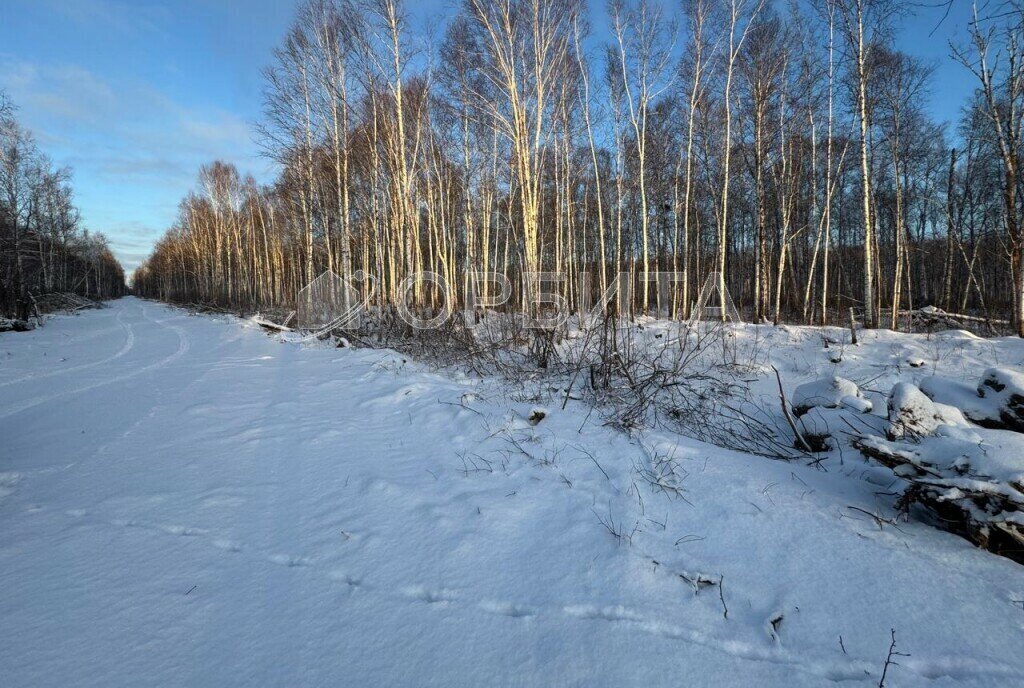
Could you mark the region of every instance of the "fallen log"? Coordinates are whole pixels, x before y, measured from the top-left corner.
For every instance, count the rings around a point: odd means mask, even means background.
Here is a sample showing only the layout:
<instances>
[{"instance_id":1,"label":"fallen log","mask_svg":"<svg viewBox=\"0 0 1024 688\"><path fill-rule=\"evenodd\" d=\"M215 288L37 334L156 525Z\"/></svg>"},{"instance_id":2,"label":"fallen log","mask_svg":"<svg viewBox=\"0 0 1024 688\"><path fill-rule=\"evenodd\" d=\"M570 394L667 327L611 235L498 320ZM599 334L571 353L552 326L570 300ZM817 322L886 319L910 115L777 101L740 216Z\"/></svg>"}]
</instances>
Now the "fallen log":
<instances>
[{"instance_id":1,"label":"fallen log","mask_svg":"<svg viewBox=\"0 0 1024 688\"><path fill-rule=\"evenodd\" d=\"M898 311L900 316L918 317L923 319L936 320L945 320L987 324L992 325L1007 325L1011 324L1009 320L989 318L964 314L946 312L940 309L922 308L923 309L903 310Z\"/></svg>"},{"instance_id":2,"label":"fallen log","mask_svg":"<svg viewBox=\"0 0 1024 688\"><path fill-rule=\"evenodd\" d=\"M971 489L951 481L924 481L913 482L896 505L905 512L914 504L919 504L937 516L943 528L961 536L987 551L1006 557L1024 565L1024 512L1020 511L1024 504L1005 493L983 489Z\"/></svg>"},{"instance_id":3,"label":"fallen log","mask_svg":"<svg viewBox=\"0 0 1024 688\"><path fill-rule=\"evenodd\" d=\"M293 329L284 325L275 323L258 316L254 316L252 319L253 322L263 328L271 331L286 332L293 332Z\"/></svg>"},{"instance_id":4,"label":"fallen log","mask_svg":"<svg viewBox=\"0 0 1024 688\"><path fill-rule=\"evenodd\" d=\"M1001 482L976 476L950 474L927 462L918 451L905 444L899 444L868 436L854 437L851 444L867 457L887 467L909 483L897 503L897 508L907 515L913 505L919 505L932 515L941 528L965 538L977 546L1024 565L1024 485L1019 481Z\"/></svg>"}]
</instances>

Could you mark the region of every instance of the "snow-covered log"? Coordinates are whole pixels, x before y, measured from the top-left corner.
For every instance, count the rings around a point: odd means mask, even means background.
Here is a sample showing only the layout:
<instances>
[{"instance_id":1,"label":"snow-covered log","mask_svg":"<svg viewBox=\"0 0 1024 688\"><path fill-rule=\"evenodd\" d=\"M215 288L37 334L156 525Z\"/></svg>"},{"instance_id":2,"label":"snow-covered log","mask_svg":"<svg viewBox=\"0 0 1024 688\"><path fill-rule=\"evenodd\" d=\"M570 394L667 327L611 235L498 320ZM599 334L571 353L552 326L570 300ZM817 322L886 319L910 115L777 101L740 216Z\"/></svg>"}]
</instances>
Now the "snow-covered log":
<instances>
[{"instance_id":1,"label":"snow-covered log","mask_svg":"<svg viewBox=\"0 0 1024 688\"><path fill-rule=\"evenodd\" d=\"M991 368L986 370L977 389L979 396L993 404L995 412L1000 423L1008 429L1024 433L1024 375L1004 368Z\"/></svg>"},{"instance_id":2,"label":"snow-covered log","mask_svg":"<svg viewBox=\"0 0 1024 688\"><path fill-rule=\"evenodd\" d=\"M901 499L901 505L905 510L915 503L926 507L938 517L945 528L964 537L980 547L1018 562L1024 565L1024 485L1005 486L998 483L956 478L950 479L925 479L913 481Z\"/></svg>"},{"instance_id":3,"label":"snow-covered log","mask_svg":"<svg viewBox=\"0 0 1024 688\"><path fill-rule=\"evenodd\" d=\"M897 505L906 513L914 505L920 505L933 515L937 524L996 554L1024 563L1024 473L1020 472L1022 458L991 455L991 447L983 447L972 434L947 425L939 425L936 436L923 438L916 442L886 440L880 437L864 435L854 439L851 444L867 457L889 468L908 483Z\"/></svg>"},{"instance_id":4,"label":"snow-covered log","mask_svg":"<svg viewBox=\"0 0 1024 688\"><path fill-rule=\"evenodd\" d=\"M253 316L252 322L263 328L271 331L286 332L292 332L293 329L284 325L275 323L259 316Z\"/></svg>"},{"instance_id":5,"label":"snow-covered log","mask_svg":"<svg viewBox=\"0 0 1024 688\"><path fill-rule=\"evenodd\" d=\"M926 320L939 321L954 321L974 323L982 323L994 325L1007 325L1011 323L1007 320L1003 319L995 319L956 313L950 313L933 306L926 306L919 309L911 310L900 310L898 315L916 317Z\"/></svg>"},{"instance_id":6,"label":"snow-covered log","mask_svg":"<svg viewBox=\"0 0 1024 688\"><path fill-rule=\"evenodd\" d=\"M945 422L943 415L932 400L925 395L917 386L904 382L894 386L888 398L888 413L889 425L887 432L888 439L901 439L908 436L914 437L930 435Z\"/></svg>"},{"instance_id":7,"label":"snow-covered log","mask_svg":"<svg viewBox=\"0 0 1024 688\"><path fill-rule=\"evenodd\" d=\"M843 407L859 412L868 413L872 408L871 402L865 398L856 384L851 381L841 377L833 376L818 379L798 386L794 392L792 403L793 411L796 416L802 416L813 408L825 408L829 409Z\"/></svg>"}]
</instances>

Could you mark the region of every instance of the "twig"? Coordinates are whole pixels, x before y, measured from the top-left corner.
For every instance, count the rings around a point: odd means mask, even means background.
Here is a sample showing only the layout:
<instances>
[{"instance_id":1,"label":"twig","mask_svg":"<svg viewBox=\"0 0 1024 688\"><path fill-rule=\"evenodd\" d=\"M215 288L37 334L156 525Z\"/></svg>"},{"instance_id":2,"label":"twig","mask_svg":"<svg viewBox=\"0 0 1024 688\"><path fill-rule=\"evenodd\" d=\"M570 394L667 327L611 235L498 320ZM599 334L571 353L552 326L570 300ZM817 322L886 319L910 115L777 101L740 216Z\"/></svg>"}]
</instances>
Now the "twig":
<instances>
[{"instance_id":1,"label":"twig","mask_svg":"<svg viewBox=\"0 0 1024 688\"><path fill-rule=\"evenodd\" d=\"M589 452L582 448L577 446L576 448L580 451L592 461L599 469L608 481L611 482L610 476L608 474L598 462L594 456Z\"/></svg>"},{"instance_id":2,"label":"twig","mask_svg":"<svg viewBox=\"0 0 1024 688\"><path fill-rule=\"evenodd\" d=\"M895 522L892 520L885 519L876 514L855 506L848 506L847 508L867 515L873 519L882 531L884 524L887 524L895 526Z\"/></svg>"},{"instance_id":3,"label":"twig","mask_svg":"<svg viewBox=\"0 0 1024 688\"><path fill-rule=\"evenodd\" d=\"M464 409L472 412L483 418L483 414L478 410L466 405L462 402L457 403L444 401L438 399L438 403L440 404L452 406Z\"/></svg>"},{"instance_id":4,"label":"twig","mask_svg":"<svg viewBox=\"0 0 1024 688\"><path fill-rule=\"evenodd\" d=\"M777 380L782 410L787 422L805 451L812 454L813 452L810 446L798 429L793 418L792 418L784 392L780 374L777 368L773 364L772 368L775 373Z\"/></svg>"},{"instance_id":5,"label":"twig","mask_svg":"<svg viewBox=\"0 0 1024 688\"><path fill-rule=\"evenodd\" d=\"M897 657L901 656L906 657L911 655L899 652L895 650L896 645L895 630L891 628L891 642L883 669L883 672L878 685L878 688L884 688L888 670L890 666L898 666L897 662L893 661L893 657Z\"/></svg>"},{"instance_id":6,"label":"twig","mask_svg":"<svg viewBox=\"0 0 1024 688\"><path fill-rule=\"evenodd\" d=\"M722 574L718 584L720 600L722 604L723 608L723 615L724 619L728 620L728 609L724 597L724 588L723 584L724 580L724 574Z\"/></svg>"}]
</instances>

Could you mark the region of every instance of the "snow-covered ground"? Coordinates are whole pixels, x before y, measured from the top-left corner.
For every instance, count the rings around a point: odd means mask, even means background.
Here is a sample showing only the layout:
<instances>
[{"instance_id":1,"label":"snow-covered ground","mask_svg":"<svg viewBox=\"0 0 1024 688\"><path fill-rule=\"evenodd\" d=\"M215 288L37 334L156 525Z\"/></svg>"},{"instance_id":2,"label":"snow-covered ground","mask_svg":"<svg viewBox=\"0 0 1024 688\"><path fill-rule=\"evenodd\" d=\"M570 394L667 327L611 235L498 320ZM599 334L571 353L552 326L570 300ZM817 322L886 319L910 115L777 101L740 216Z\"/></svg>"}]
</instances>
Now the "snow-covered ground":
<instances>
[{"instance_id":1,"label":"snow-covered ground","mask_svg":"<svg viewBox=\"0 0 1024 688\"><path fill-rule=\"evenodd\" d=\"M282 342L241 319L200 316L128 297L105 309L53 318L38 332L0 336L0 686L463 685L608 685L765 686L878 685L894 628L898 653L885 683L891 686L1014 686L1024 677L1024 568L923 523L877 523L866 511L890 517L893 497L881 470L850 450L827 470L732 452L663 431L627 436L606 426L581 402L539 404L493 381L439 375L393 352L326 348ZM764 349L790 387L817 374L841 374L867 390L939 371L973 385L991 364L1020 368L1024 351L1016 341L867 334L863 346L822 349L818 330L764 328ZM763 378L763 394L770 396L775 377ZM661 475L659 487L642 478Z\"/></svg>"}]
</instances>

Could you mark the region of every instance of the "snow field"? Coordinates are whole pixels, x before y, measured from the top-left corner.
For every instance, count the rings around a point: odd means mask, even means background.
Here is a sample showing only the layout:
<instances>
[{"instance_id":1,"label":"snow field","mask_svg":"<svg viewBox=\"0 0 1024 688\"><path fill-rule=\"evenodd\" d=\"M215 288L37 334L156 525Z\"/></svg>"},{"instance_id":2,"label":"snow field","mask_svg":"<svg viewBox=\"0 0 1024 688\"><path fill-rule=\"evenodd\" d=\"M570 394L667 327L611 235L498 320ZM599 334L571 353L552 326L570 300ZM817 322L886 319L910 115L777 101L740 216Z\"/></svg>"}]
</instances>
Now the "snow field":
<instances>
[{"instance_id":1,"label":"snow field","mask_svg":"<svg viewBox=\"0 0 1024 688\"><path fill-rule=\"evenodd\" d=\"M54 318L38 331L0 337L0 685L609 685L766 686L877 685L893 628L902 656L888 683L900 686L1017 685L1024 669L1024 569L922 523L881 524L868 514L890 515L892 474L848 449L821 469L732 452L661 430L630 437L608 427L580 401L562 410L557 392L434 372L393 352L306 346L282 342L243 320L200 316L129 297L101 310ZM987 366L1019 364L1022 350L1013 342L867 335L834 365L811 330L744 327L743 332L779 368L788 388L829 373L854 381L884 414L888 378L915 381L937 370L951 378L974 382ZM775 381L766 377L753 386L770 399ZM911 356L929 363L911 369Z\"/></svg>"}]
</instances>

